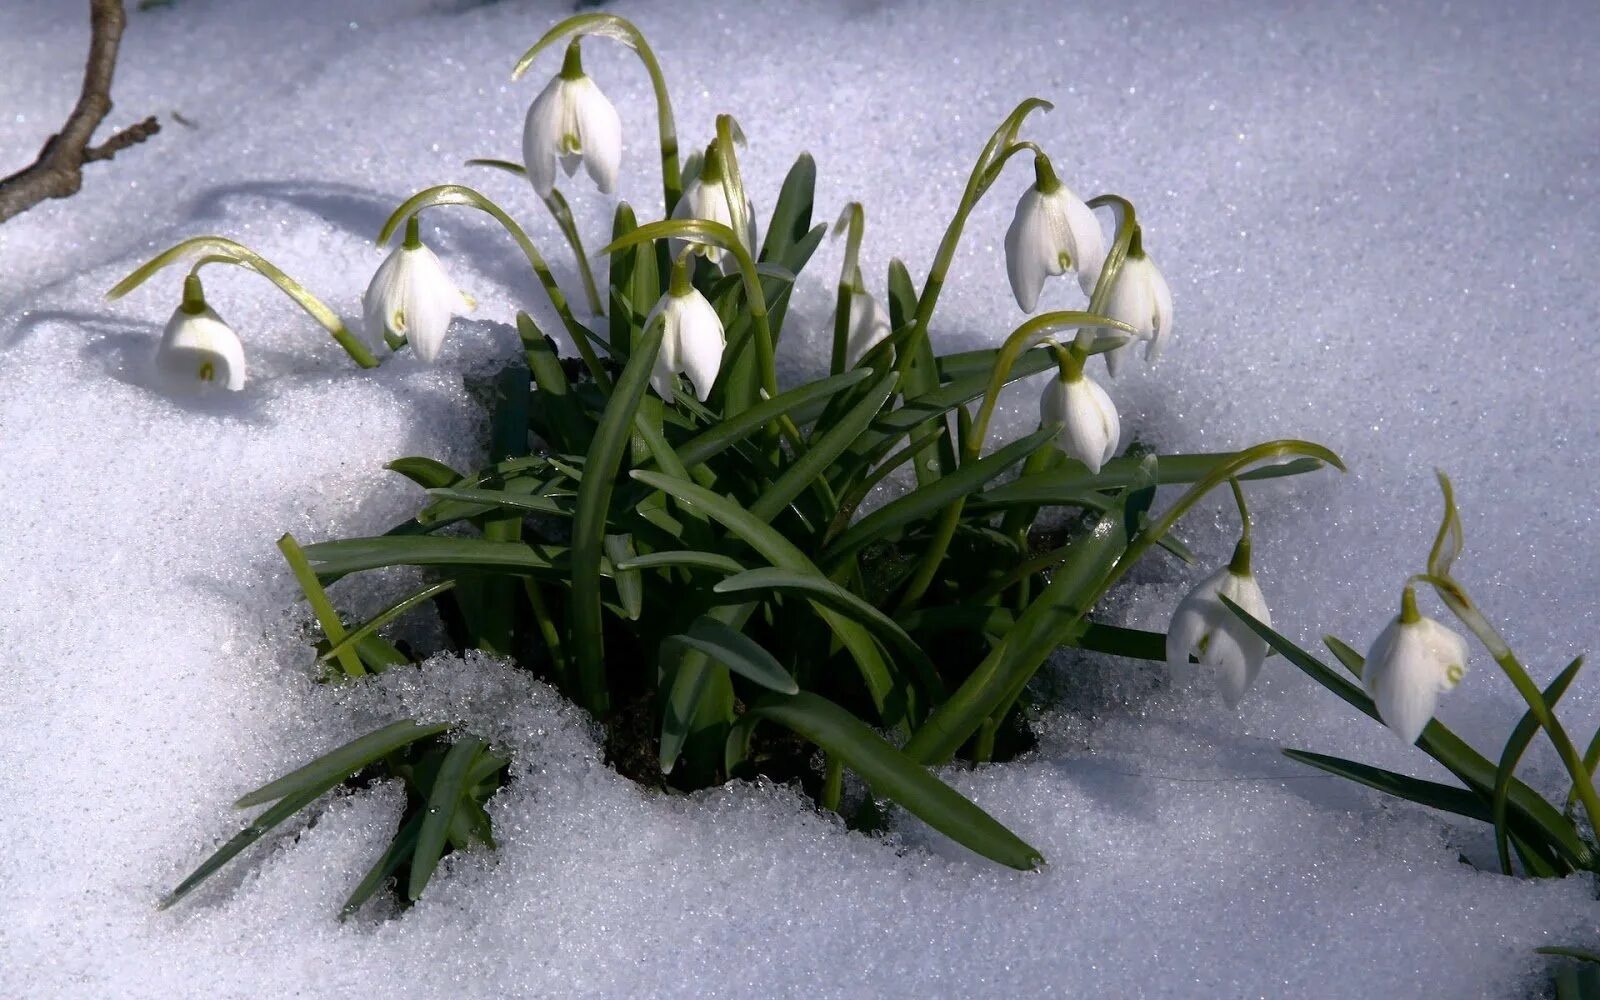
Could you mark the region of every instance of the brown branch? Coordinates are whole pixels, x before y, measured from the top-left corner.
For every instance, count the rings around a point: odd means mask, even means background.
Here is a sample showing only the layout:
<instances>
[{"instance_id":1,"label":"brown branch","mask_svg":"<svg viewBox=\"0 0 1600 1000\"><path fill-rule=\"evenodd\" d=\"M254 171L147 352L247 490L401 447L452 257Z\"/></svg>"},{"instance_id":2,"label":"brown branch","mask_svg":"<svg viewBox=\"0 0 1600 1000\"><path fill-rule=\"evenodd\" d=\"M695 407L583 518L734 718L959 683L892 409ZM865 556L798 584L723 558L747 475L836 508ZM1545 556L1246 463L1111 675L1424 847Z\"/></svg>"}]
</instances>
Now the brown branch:
<instances>
[{"instance_id":1,"label":"brown branch","mask_svg":"<svg viewBox=\"0 0 1600 1000\"><path fill-rule=\"evenodd\" d=\"M0 223L49 198L63 198L73 195L81 188L83 163L111 159L118 152L159 132L159 124L154 116L115 134L98 146L89 146L95 131L112 109L110 93L119 45L126 21L122 0L90 0L92 38L80 98L59 133L49 137L34 164L0 181Z\"/></svg>"}]
</instances>

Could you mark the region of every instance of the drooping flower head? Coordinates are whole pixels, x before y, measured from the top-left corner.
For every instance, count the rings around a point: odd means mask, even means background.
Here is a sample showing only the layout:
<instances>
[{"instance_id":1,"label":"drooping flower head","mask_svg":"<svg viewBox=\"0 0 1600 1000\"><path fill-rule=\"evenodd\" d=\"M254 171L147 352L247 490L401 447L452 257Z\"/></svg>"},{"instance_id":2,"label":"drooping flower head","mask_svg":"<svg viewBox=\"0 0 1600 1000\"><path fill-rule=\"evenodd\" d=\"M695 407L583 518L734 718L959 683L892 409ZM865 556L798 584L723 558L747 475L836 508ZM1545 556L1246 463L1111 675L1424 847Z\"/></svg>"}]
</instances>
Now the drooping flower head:
<instances>
[{"instance_id":1,"label":"drooping flower head","mask_svg":"<svg viewBox=\"0 0 1600 1000\"><path fill-rule=\"evenodd\" d=\"M1257 676L1268 652L1268 644L1219 600L1224 596L1267 626L1272 620L1261 590L1249 568L1249 536L1241 539L1231 562L1193 588L1177 605L1166 636L1166 655L1170 674L1181 684L1193 679L1197 671L1189 661L1192 653L1198 657L1200 666L1214 671L1221 694L1230 707L1235 707Z\"/></svg>"},{"instance_id":2,"label":"drooping flower head","mask_svg":"<svg viewBox=\"0 0 1600 1000\"><path fill-rule=\"evenodd\" d=\"M870 351L891 334L891 321L888 313L878 299L864 288L858 268L855 283L851 289L847 321L846 366L852 368Z\"/></svg>"},{"instance_id":3,"label":"drooping flower head","mask_svg":"<svg viewBox=\"0 0 1600 1000\"><path fill-rule=\"evenodd\" d=\"M729 184L718 143L714 141L706 147L700 172L686 184L671 216L676 220L693 219L719 223L733 228L753 258L755 253L756 239L753 204L746 198L744 231L739 233L731 214ZM737 263L721 246L674 239L669 241L670 252L676 256L685 249L704 256L711 263L720 265L725 273L732 273Z\"/></svg>"},{"instance_id":4,"label":"drooping flower head","mask_svg":"<svg viewBox=\"0 0 1600 1000\"><path fill-rule=\"evenodd\" d=\"M659 320L663 327L663 338L651 373L651 385L662 399L670 402L674 399L673 382L676 373L685 373L702 403L708 398L719 371L725 344L724 327L713 306L690 282L687 255L680 254L674 263L669 289L652 308L645 321L646 329Z\"/></svg>"},{"instance_id":5,"label":"drooping flower head","mask_svg":"<svg viewBox=\"0 0 1600 1000\"><path fill-rule=\"evenodd\" d=\"M581 162L602 193L610 194L614 189L621 156L621 121L615 108L582 69L579 44L576 39L568 46L561 72L535 97L526 119L523 142L524 164L530 182L541 197L549 196L556 180L558 163L570 178Z\"/></svg>"},{"instance_id":6,"label":"drooping flower head","mask_svg":"<svg viewBox=\"0 0 1600 1000\"><path fill-rule=\"evenodd\" d=\"M1418 614L1413 590L1409 585L1403 592L1401 613L1381 632L1368 651L1363 670L1363 684L1377 706L1381 720L1408 744L1415 743L1434 714L1440 694L1453 689L1464 676L1469 645L1463 637L1434 619Z\"/></svg>"},{"instance_id":7,"label":"drooping flower head","mask_svg":"<svg viewBox=\"0 0 1600 1000\"><path fill-rule=\"evenodd\" d=\"M1158 358L1170 336L1172 319L1172 300L1168 284L1143 249L1139 229L1135 228L1128 254L1116 275L1106 307L1105 314L1132 327L1140 337L1146 340L1145 359L1151 363ZM1106 361L1109 373L1115 377L1124 361L1132 354L1133 346L1130 342L1107 352Z\"/></svg>"},{"instance_id":8,"label":"drooping flower head","mask_svg":"<svg viewBox=\"0 0 1600 1000\"><path fill-rule=\"evenodd\" d=\"M1063 453L1084 463L1092 473L1098 473L1104 463L1115 454L1120 438L1120 418L1114 403L1102 387L1083 373L1081 361L1074 359L1058 377L1049 380L1040 399L1041 426L1061 425L1055 443Z\"/></svg>"},{"instance_id":9,"label":"drooping flower head","mask_svg":"<svg viewBox=\"0 0 1600 1000\"><path fill-rule=\"evenodd\" d=\"M156 369L165 384L174 391L192 391L219 388L235 391L242 389L246 378L246 364L242 344L238 336L206 302L198 276L191 274L186 278L183 300L166 325L155 358Z\"/></svg>"},{"instance_id":10,"label":"drooping flower head","mask_svg":"<svg viewBox=\"0 0 1600 1000\"><path fill-rule=\"evenodd\" d=\"M452 317L470 310L473 304L450 280L437 256L420 241L416 216L408 219L403 244L391 253L377 269L363 299L366 337L374 348L382 346L385 333L406 338L417 358L431 364L440 352Z\"/></svg>"},{"instance_id":11,"label":"drooping flower head","mask_svg":"<svg viewBox=\"0 0 1600 1000\"><path fill-rule=\"evenodd\" d=\"M1011 287L1021 310L1033 312L1046 277L1075 271L1086 295L1092 292L1106 255L1104 234L1092 210L1057 178L1048 160L1042 154L1035 157L1036 181L1020 198L1006 236L1006 258Z\"/></svg>"}]
</instances>

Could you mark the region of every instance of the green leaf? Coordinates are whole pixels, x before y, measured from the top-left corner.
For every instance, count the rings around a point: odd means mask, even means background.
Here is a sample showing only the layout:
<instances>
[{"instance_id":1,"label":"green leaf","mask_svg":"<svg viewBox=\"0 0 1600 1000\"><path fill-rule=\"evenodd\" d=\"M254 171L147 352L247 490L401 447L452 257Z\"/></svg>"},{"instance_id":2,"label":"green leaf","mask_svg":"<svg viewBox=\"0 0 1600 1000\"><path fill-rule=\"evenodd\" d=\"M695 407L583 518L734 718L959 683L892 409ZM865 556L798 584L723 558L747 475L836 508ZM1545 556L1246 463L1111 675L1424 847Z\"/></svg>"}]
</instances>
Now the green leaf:
<instances>
[{"instance_id":1,"label":"green leaf","mask_svg":"<svg viewBox=\"0 0 1600 1000\"><path fill-rule=\"evenodd\" d=\"M1165 662L1166 634L1097 623L1088 623L1081 634L1075 638L1075 647L1084 650L1150 661Z\"/></svg>"},{"instance_id":2,"label":"green leaf","mask_svg":"<svg viewBox=\"0 0 1600 1000\"><path fill-rule=\"evenodd\" d=\"M616 564L615 569L619 572L661 568L689 567L713 570L728 575L743 572L747 567L730 557L713 552L686 550L670 550L634 556Z\"/></svg>"},{"instance_id":3,"label":"green leaf","mask_svg":"<svg viewBox=\"0 0 1600 1000\"><path fill-rule=\"evenodd\" d=\"M399 473L423 488L431 488L448 486L465 478L449 466L430 458L414 456L396 459L383 467L389 470Z\"/></svg>"},{"instance_id":4,"label":"green leaf","mask_svg":"<svg viewBox=\"0 0 1600 1000\"><path fill-rule=\"evenodd\" d=\"M701 616L693 622L687 632L669 636L663 640L663 656L680 649L697 650L737 674L769 690L785 694L794 694L799 690L793 678L766 649L743 633L710 616Z\"/></svg>"},{"instance_id":5,"label":"green leaf","mask_svg":"<svg viewBox=\"0 0 1600 1000\"><path fill-rule=\"evenodd\" d=\"M566 376L553 341L538 328L526 312L518 311L516 318L517 328L532 381L538 389L531 406L539 416L543 434L558 450L572 452L586 450L594 425L579 403ZM447 486L453 483L438 483L434 486Z\"/></svg>"},{"instance_id":6,"label":"green leaf","mask_svg":"<svg viewBox=\"0 0 1600 1000\"><path fill-rule=\"evenodd\" d=\"M515 492L499 489L442 487L428 489L428 495L436 499L455 500L488 508L504 508L521 512L538 513L568 518L573 515L575 504L575 494L568 492L552 494L539 493L535 494Z\"/></svg>"},{"instance_id":7,"label":"green leaf","mask_svg":"<svg viewBox=\"0 0 1600 1000\"><path fill-rule=\"evenodd\" d=\"M905 754L894 748L847 711L819 696L804 692L790 696L770 695L754 704L746 718L773 721L803 736L852 769L870 785L875 793L892 799L934 829L984 857L1019 870L1034 870L1043 860L1039 852Z\"/></svg>"},{"instance_id":8,"label":"green leaf","mask_svg":"<svg viewBox=\"0 0 1600 1000\"><path fill-rule=\"evenodd\" d=\"M940 512L951 503L973 492L977 487L1003 473L1021 461L1032 451L1048 442L1055 434L1054 428L1042 428L1027 436L1007 445L979 461L970 463L880 508L847 529L824 551L823 559L832 563L857 551L869 543L886 537L915 521Z\"/></svg>"},{"instance_id":9,"label":"green leaf","mask_svg":"<svg viewBox=\"0 0 1600 1000\"><path fill-rule=\"evenodd\" d=\"M522 542L501 542L478 538L443 536L376 536L318 543L305 547L304 554L319 578L330 582L351 573L398 565L436 566L557 578L564 578L570 565L569 552L566 547ZM602 569L609 574L609 562Z\"/></svg>"},{"instance_id":10,"label":"green leaf","mask_svg":"<svg viewBox=\"0 0 1600 1000\"><path fill-rule=\"evenodd\" d=\"M614 570L614 584L617 590L619 600L629 621L637 621L642 612L643 602L642 582L638 571ZM604 537L603 546L614 566L636 555L632 540L628 534L609 534Z\"/></svg>"},{"instance_id":11,"label":"green leaf","mask_svg":"<svg viewBox=\"0 0 1600 1000\"><path fill-rule=\"evenodd\" d=\"M434 598L456 586L456 581L447 579L427 586L418 591L408 595L377 614L367 622L351 632L338 644L319 656L319 662L325 662L339 655L347 648L353 648L369 635L418 605Z\"/></svg>"},{"instance_id":12,"label":"green leaf","mask_svg":"<svg viewBox=\"0 0 1600 1000\"><path fill-rule=\"evenodd\" d=\"M1129 484L1137 474L1138 459L1123 457L1108 461L1097 475L1080 466L1062 468L1036 475L1026 476L973 497L974 504L1003 504L1024 502L1042 504L1081 504L1084 494L1123 487ZM1235 457L1238 453L1220 453L1213 455L1158 455L1158 476L1160 485L1192 483L1202 478L1219 464ZM1257 468L1234 477L1242 481L1261 480L1308 473L1323 468L1325 464L1314 458L1298 458L1291 461Z\"/></svg>"},{"instance_id":13,"label":"green leaf","mask_svg":"<svg viewBox=\"0 0 1600 1000\"><path fill-rule=\"evenodd\" d=\"M635 416L648 385L650 374L662 342L662 325L658 323L646 328L615 386L587 455L572 532L571 587L569 604L573 647L583 705L596 715L604 715L609 702L603 646L600 584L603 541L615 479L633 428Z\"/></svg>"},{"instance_id":14,"label":"green leaf","mask_svg":"<svg viewBox=\"0 0 1600 1000\"><path fill-rule=\"evenodd\" d=\"M811 382L764 401L703 431L676 449L684 465L691 467L702 463L759 430L772 420L828 398L871 377L871 371L857 370Z\"/></svg>"},{"instance_id":15,"label":"green leaf","mask_svg":"<svg viewBox=\"0 0 1600 1000\"><path fill-rule=\"evenodd\" d=\"M658 749L658 763L663 774L670 774L695 729L696 722L707 700L714 695L713 674L719 670L726 674L726 668L714 666L704 651L689 646L663 647L660 656L662 668L662 729ZM756 608L755 604L715 606L706 615L730 630L739 631ZM679 654L675 665L671 662L674 654Z\"/></svg>"},{"instance_id":16,"label":"green leaf","mask_svg":"<svg viewBox=\"0 0 1600 1000\"><path fill-rule=\"evenodd\" d=\"M766 232L760 255L761 261L783 261L791 249L805 237L811 228L816 170L814 161L808 153L801 153L785 177Z\"/></svg>"},{"instance_id":17,"label":"green leaf","mask_svg":"<svg viewBox=\"0 0 1600 1000\"><path fill-rule=\"evenodd\" d=\"M246 808L267 803L310 789L327 790L383 756L417 741L445 731L451 726L447 723L424 726L410 720L400 720L360 737L309 763L243 796L235 802L235 808Z\"/></svg>"},{"instance_id":18,"label":"green leaf","mask_svg":"<svg viewBox=\"0 0 1600 1000\"><path fill-rule=\"evenodd\" d=\"M215 852L158 903L160 909L166 909L178 902L208 877L242 851L338 783L338 779L322 788L307 788L283 798L264 812Z\"/></svg>"},{"instance_id":19,"label":"green leaf","mask_svg":"<svg viewBox=\"0 0 1600 1000\"><path fill-rule=\"evenodd\" d=\"M286 533L279 539L277 544L311 607L329 643L337 648L346 637L342 622L322 587L304 552L292 536ZM362 676L368 671L354 648L347 647L336 656L346 676Z\"/></svg>"},{"instance_id":20,"label":"green leaf","mask_svg":"<svg viewBox=\"0 0 1600 1000\"><path fill-rule=\"evenodd\" d=\"M825 469L856 440L876 416L895 389L899 379L898 374L891 370L869 388L859 403L853 407L823 435L814 441L750 507L751 514L763 520L772 520L822 474Z\"/></svg>"},{"instance_id":21,"label":"green leaf","mask_svg":"<svg viewBox=\"0 0 1600 1000\"><path fill-rule=\"evenodd\" d=\"M1545 946L1534 949L1538 954L1571 958L1590 963L1600 964L1600 952L1586 949L1568 946Z\"/></svg>"},{"instance_id":22,"label":"green leaf","mask_svg":"<svg viewBox=\"0 0 1600 1000\"><path fill-rule=\"evenodd\" d=\"M453 744L445 755L432 784L410 867L407 896L414 901L420 898L440 859L452 820L467 787L467 777L475 761L487 748L487 742L475 737L465 737Z\"/></svg>"},{"instance_id":23,"label":"green leaf","mask_svg":"<svg viewBox=\"0 0 1600 1000\"><path fill-rule=\"evenodd\" d=\"M804 553L769 525L727 498L691 482L643 470L634 470L634 478L699 508L722 524L775 566L819 577L824 576ZM817 606L818 613L834 632L856 662L881 718L891 725L903 719L912 706L896 703L897 687L868 632L860 625L825 606Z\"/></svg>"},{"instance_id":24,"label":"green leaf","mask_svg":"<svg viewBox=\"0 0 1600 1000\"><path fill-rule=\"evenodd\" d=\"M346 900L338 916L341 921L352 917L414 851L424 815L419 812L406 821L383 853Z\"/></svg>"},{"instance_id":25,"label":"green leaf","mask_svg":"<svg viewBox=\"0 0 1600 1000\"><path fill-rule=\"evenodd\" d=\"M1282 752L1291 759L1409 801L1484 822L1490 821L1490 812L1487 804L1481 796L1467 789L1410 777L1386 770L1330 756L1286 748Z\"/></svg>"},{"instance_id":26,"label":"green leaf","mask_svg":"<svg viewBox=\"0 0 1600 1000\"><path fill-rule=\"evenodd\" d=\"M897 649L914 665L929 694L936 699L942 695L936 669L920 645L897 623L885 613L855 594L831 580L815 575L774 567L748 570L720 581L712 587L716 594L735 594L773 590L799 593L846 614L870 630L885 648Z\"/></svg>"},{"instance_id":27,"label":"green leaf","mask_svg":"<svg viewBox=\"0 0 1600 1000\"><path fill-rule=\"evenodd\" d=\"M1518 762L1541 727L1531 708L1521 718L1507 741L1498 765L1492 797L1492 815L1498 857L1504 874L1512 874L1508 837L1507 814L1511 785ZM1584 657L1578 656L1544 689L1543 698L1548 708L1552 711L1583 665Z\"/></svg>"}]
</instances>

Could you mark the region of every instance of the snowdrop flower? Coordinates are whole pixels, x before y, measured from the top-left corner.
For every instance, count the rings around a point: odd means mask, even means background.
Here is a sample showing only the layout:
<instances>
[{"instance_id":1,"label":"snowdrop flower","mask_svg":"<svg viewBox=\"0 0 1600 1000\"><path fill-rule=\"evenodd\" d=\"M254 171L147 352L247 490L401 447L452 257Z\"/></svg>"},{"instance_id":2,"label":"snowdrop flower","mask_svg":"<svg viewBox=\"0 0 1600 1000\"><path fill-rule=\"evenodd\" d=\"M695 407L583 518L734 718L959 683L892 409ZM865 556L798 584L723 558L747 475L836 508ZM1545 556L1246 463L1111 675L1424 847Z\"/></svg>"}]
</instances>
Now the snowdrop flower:
<instances>
[{"instance_id":1,"label":"snowdrop flower","mask_svg":"<svg viewBox=\"0 0 1600 1000\"><path fill-rule=\"evenodd\" d=\"M1438 621L1418 614L1412 589L1408 585L1403 592L1401 613L1381 632L1367 653L1363 676L1364 686L1375 702L1381 718L1406 744L1415 743L1434 714L1439 695L1456 687L1464 674L1468 651L1467 640Z\"/></svg>"},{"instance_id":2,"label":"snowdrop flower","mask_svg":"<svg viewBox=\"0 0 1600 1000\"><path fill-rule=\"evenodd\" d=\"M1257 675L1267 654L1268 645L1218 599L1225 596L1262 623L1270 626L1271 617L1260 588L1249 569L1249 541L1242 538L1231 563L1197 585L1178 604L1168 629L1166 641L1167 663L1171 674L1179 683L1192 680L1196 671L1189 661L1190 653L1197 654L1201 665L1215 671L1222 694L1230 707L1236 706Z\"/></svg>"},{"instance_id":3,"label":"snowdrop flower","mask_svg":"<svg viewBox=\"0 0 1600 1000\"><path fill-rule=\"evenodd\" d=\"M721 154L717 143L713 142L706 149L699 174L687 183L672 214L675 220L694 219L718 223L736 229L730 212L729 192ZM736 261L720 246L673 239L669 241L669 249L675 256L686 248L705 257L711 263L720 265L725 273L732 273L736 268ZM746 198L745 231L737 234L753 256L756 241L753 205Z\"/></svg>"},{"instance_id":4,"label":"snowdrop flower","mask_svg":"<svg viewBox=\"0 0 1600 1000\"><path fill-rule=\"evenodd\" d=\"M470 310L473 304L450 280L437 256L419 240L417 219L414 215L408 221L403 243L377 269L364 296L365 332L374 348L382 344L384 332L406 338L417 357L431 364L438 356L452 317Z\"/></svg>"},{"instance_id":5,"label":"snowdrop flower","mask_svg":"<svg viewBox=\"0 0 1600 1000\"><path fill-rule=\"evenodd\" d=\"M1115 405L1101 386L1083 374L1080 360L1068 364L1069 370L1050 380L1040 399L1041 426L1062 425L1056 440L1057 447L1068 456L1077 459L1097 474L1104 463L1114 455L1120 439L1120 419Z\"/></svg>"},{"instance_id":6,"label":"snowdrop flower","mask_svg":"<svg viewBox=\"0 0 1600 1000\"><path fill-rule=\"evenodd\" d=\"M615 108L582 69L577 39L568 46L561 72L535 97L526 119L523 142L524 164L529 180L541 197L548 197L555 186L557 162L570 178L581 161L601 192L609 194L614 190L621 152L621 121Z\"/></svg>"},{"instance_id":7,"label":"snowdrop flower","mask_svg":"<svg viewBox=\"0 0 1600 1000\"><path fill-rule=\"evenodd\" d=\"M889 315L878 299L858 284L851 292L847 323L846 356L846 368L853 368L870 350L888 337L891 332Z\"/></svg>"},{"instance_id":8,"label":"snowdrop flower","mask_svg":"<svg viewBox=\"0 0 1600 1000\"><path fill-rule=\"evenodd\" d=\"M1165 280L1140 245L1139 233L1136 228L1127 256L1117 274L1106 307L1106 315L1133 327L1139 336L1146 339L1145 358L1152 363L1158 358L1171 332L1172 306L1170 290ZM1109 373L1115 377L1124 361L1132 354L1134 344L1130 342L1108 352L1105 357Z\"/></svg>"},{"instance_id":9,"label":"snowdrop flower","mask_svg":"<svg viewBox=\"0 0 1600 1000\"><path fill-rule=\"evenodd\" d=\"M1092 210L1057 178L1047 158L1041 155L1035 157L1036 183L1022 195L1006 237L1007 268L1013 293L1020 308L1025 312L1034 311L1045 277L1075 271L1086 294L1092 293L1106 254L1104 235Z\"/></svg>"},{"instance_id":10,"label":"snowdrop flower","mask_svg":"<svg viewBox=\"0 0 1600 1000\"><path fill-rule=\"evenodd\" d=\"M687 256L680 255L674 263L669 290L658 301L647 316L645 325L647 329L659 319L663 326L663 338L651 373L651 384L662 400L673 401L673 380L677 372L684 372L702 403L707 399L719 371L725 344L724 328L714 308L704 296L690 284Z\"/></svg>"},{"instance_id":11,"label":"snowdrop flower","mask_svg":"<svg viewBox=\"0 0 1600 1000\"><path fill-rule=\"evenodd\" d=\"M242 344L238 336L205 302L199 278L192 274L186 278L183 300L166 325L155 359L157 371L170 388L181 391L191 391L219 386L235 392L245 385L246 365Z\"/></svg>"}]
</instances>

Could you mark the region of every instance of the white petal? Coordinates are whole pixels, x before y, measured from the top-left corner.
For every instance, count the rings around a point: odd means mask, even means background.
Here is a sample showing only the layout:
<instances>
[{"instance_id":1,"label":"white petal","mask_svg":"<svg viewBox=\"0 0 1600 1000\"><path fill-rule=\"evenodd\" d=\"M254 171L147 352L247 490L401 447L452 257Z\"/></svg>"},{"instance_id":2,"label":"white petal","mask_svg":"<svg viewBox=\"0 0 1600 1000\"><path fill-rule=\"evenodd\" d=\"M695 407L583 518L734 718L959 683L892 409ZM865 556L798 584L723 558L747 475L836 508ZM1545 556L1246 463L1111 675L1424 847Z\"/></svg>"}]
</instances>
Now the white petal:
<instances>
[{"instance_id":1,"label":"white petal","mask_svg":"<svg viewBox=\"0 0 1600 1000\"><path fill-rule=\"evenodd\" d=\"M1237 630L1224 625L1212 630L1200 659L1202 665L1210 668L1215 675L1218 688L1229 708L1236 707L1251 684L1260 668L1262 659L1251 655L1252 650L1246 649Z\"/></svg>"},{"instance_id":2,"label":"white petal","mask_svg":"<svg viewBox=\"0 0 1600 1000\"><path fill-rule=\"evenodd\" d=\"M674 379L679 367L678 362L679 354L678 345L679 335L677 319L675 315L667 323L667 308L671 300L670 295L663 295L652 308L645 319L644 328L648 330L658 320L663 323L663 338L652 367L651 384L660 398L669 402L674 399Z\"/></svg>"},{"instance_id":3,"label":"white petal","mask_svg":"<svg viewBox=\"0 0 1600 1000\"><path fill-rule=\"evenodd\" d=\"M556 180L556 161L561 149L564 113L562 94L564 81L559 76L552 79L533 101L526 118L523 140L524 165L529 181L542 198L548 196Z\"/></svg>"},{"instance_id":4,"label":"white petal","mask_svg":"<svg viewBox=\"0 0 1600 1000\"><path fill-rule=\"evenodd\" d=\"M1438 673L1438 684L1442 692L1452 690L1465 674L1469 648L1466 639L1434 619L1423 617L1416 624L1420 629L1419 636Z\"/></svg>"},{"instance_id":5,"label":"white petal","mask_svg":"<svg viewBox=\"0 0 1600 1000\"><path fill-rule=\"evenodd\" d=\"M1040 401L1041 428L1064 423L1067 419L1067 396L1066 383L1053 371L1046 382Z\"/></svg>"},{"instance_id":6,"label":"white petal","mask_svg":"<svg viewBox=\"0 0 1600 1000\"><path fill-rule=\"evenodd\" d=\"M219 385L235 392L245 385L246 365L242 344L235 332L209 307L197 314L186 313L181 307L174 311L165 328L156 355L157 371L169 388L179 391L191 391Z\"/></svg>"},{"instance_id":7,"label":"white petal","mask_svg":"<svg viewBox=\"0 0 1600 1000\"><path fill-rule=\"evenodd\" d=\"M1133 341L1130 340L1122 345L1104 353L1108 374L1114 378L1118 376L1123 365L1131 354Z\"/></svg>"},{"instance_id":8,"label":"white petal","mask_svg":"<svg viewBox=\"0 0 1600 1000\"><path fill-rule=\"evenodd\" d=\"M708 398L719 371L725 344L724 330L714 308L697 290L691 290L689 294L678 299L677 306L679 329L679 361L685 374L693 385L699 399L703 402Z\"/></svg>"},{"instance_id":9,"label":"white petal","mask_svg":"<svg viewBox=\"0 0 1600 1000\"><path fill-rule=\"evenodd\" d=\"M385 343L384 336L385 331L401 336L404 331L395 328L393 313L400 299L399 284L403 279L401 250L397 249L386 257L376 270L363 298L364 339L370 348L378 349Z\"/></svg>"},{"instance_id":10,"label":"white petal","mask_svg":"<svg viewBox=\"0 0 1600 1000\"><path fill-rule=\"evenodd\" d=\"M1066 454L1084 463L1092 473L1097 473L1105 461L1115 452L1120 437L1120 421L1114 405L1103 389L1091 379L1084 377L1064 384L1065 421L1057 439L1057 445Z\"/></svg>"},{"instance_id":11,"label":"white petal","mask_svg":"<svg viewBox=\"0 0 1600 1000\"><path fill-rule=\"evenodd\" d=\"M1042 197L1036 188L1030 186L1018 201L1013 220L1007 232L1005 245L1008 276L1017 303L1024 312L1032 312L1036 306L1045 277L1058 271L1051 271L1050 267L1055 266L1056 256L1049 242L1048 226L1043 216Z\"/></svg>"},{"instance_id":12,"label":"white petal","mask_svg":"<svg viewBox=\"0 0 1600 1000\"><path fill-rule=\"evenodd\" d=\"M1364 671L1364 682L1373 698L1382 720L1406 743L1414 743L1433 716L1440 691L1439 673L1416 626L1403 625L1396 619L1382 632L1369 650Z\"/></svg>"},{"instance_id":13,"label":"white petal","mask_svg":"<svg viewBox=\"0 0 1600 1000\"><path fill-rule=\"evenodd\" d=\"M847 321L846 366L853 367L875 346L890 335L890 322L888 314L876 298L867 292L856 292L851 295Z\"/></svg>"},{"instance_id":14,"label":"white petal","mask_svg":"<svg viewBox=\"0 0 1600 1000\"><path fill-rule=\"evenodd\" d=\"M1082 290L1087 295L1092 295L1107 253L1104 232L1092 209L1064 185L1051 195L1065 207L1066 221L1072 232L1072 257Z\"/></svg>"},{"instance_id":15,"label":"white petal","mask_svg":"<svg viewBox=\"0 0 1600 1000\"><path fill-rule=\"evenodd\" d=\"M1152 336L1146 347L1145 360L1152 362L1158 359L1171 335L1172 325L1172 302L1170 289L1165 279L1152 263L1150 269L1150 285L1153 299Z\"/></svg>"},{"instance_id":16,"label":"white petal","mask_svg":"<svg viewBox=\"0 0 1600 1000\"><path fill-rule=\"evenodd\" d=\"M1187 679L1193 677L1194 671L1188 660L1189 654L1197 650L1201 642L1222 623L1219 615L1227 612L1215 598L1230 572L1225 567L1198 583L1180 602L1174 612L1167 632L1166 649L1169 670L1176 678Z\"/></svg>"},{"instance_id":17,"label":"white petal","mask_svg":"<svg viewBox=\"0 0 1600 1000\"><path fill-rule=\"evenodd\" d=\"M602 193L613 193L620 163L622 139L620 118L615 108L590 78L585 76L571 83L583 160L588 173Z\"/></svg>"}]
</instances>

